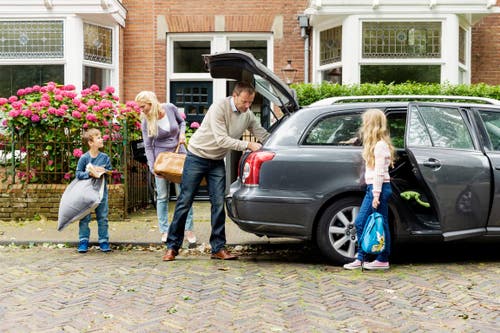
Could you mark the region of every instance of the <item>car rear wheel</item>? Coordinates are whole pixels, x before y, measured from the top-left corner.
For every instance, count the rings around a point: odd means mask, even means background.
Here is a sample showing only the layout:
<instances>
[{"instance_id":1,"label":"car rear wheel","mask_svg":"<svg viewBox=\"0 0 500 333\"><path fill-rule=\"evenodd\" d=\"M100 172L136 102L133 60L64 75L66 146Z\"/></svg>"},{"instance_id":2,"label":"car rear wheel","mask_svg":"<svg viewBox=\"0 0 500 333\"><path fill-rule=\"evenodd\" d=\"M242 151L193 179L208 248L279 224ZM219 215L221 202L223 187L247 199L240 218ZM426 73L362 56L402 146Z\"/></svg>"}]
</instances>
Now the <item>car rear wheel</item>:
<instances>
[{"instance_id":1,"label":"car rear wheel","mask_svg":"<svg viewBox=\"0 0 500 333\"><path fill-rule=\"evenodd\" d=\"M355 258L357 250L357 240L355 224L355 220L362 202L362 198L354 197L348 197L335 202L325 210L317 226L316 234L317 244L322 254L332 261L339 263L344 263L352 261Z\"/></svg>"}]
</instances>

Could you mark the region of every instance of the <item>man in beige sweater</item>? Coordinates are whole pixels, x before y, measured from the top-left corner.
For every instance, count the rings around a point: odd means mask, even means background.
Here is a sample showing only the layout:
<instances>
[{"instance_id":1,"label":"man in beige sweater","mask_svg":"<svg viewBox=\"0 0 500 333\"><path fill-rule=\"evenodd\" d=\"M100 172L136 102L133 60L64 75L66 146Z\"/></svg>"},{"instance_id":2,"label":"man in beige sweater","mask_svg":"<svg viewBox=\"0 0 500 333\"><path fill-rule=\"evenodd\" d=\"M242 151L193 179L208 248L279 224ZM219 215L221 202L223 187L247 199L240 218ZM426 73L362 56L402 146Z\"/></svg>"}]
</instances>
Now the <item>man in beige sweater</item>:
<instances>
[{"instance_id":1,"label":"man in beige sweater","mask_svg":"<svg viewBox=\"0 0 500 333\"><path fill-rule=\"evenodd\" d=\"M226 185L226 177L224 157L231 150L243 151L247 149L254 151L261 149L261 143L240 140L243 134L247 129L262 143L270 134L260 125L259 121L250 109L255 97L255 90L253 86L244 82L237 82L231 96L213 103L210 107L200 127L189 140L188 152L184 166L181 187L181 193L177 201L172 222L170 226L167 241L167 249L163 257L164 262L174 260L183 241L184 235L184 228L188 212L191 206L197 189L202 179L206 177L211 205L211 222L212 230L210 240L212 254L210 258L224 260L237 259L237 256L233 255L226 250L224 197Z\"/></svg>"}]
</instances>

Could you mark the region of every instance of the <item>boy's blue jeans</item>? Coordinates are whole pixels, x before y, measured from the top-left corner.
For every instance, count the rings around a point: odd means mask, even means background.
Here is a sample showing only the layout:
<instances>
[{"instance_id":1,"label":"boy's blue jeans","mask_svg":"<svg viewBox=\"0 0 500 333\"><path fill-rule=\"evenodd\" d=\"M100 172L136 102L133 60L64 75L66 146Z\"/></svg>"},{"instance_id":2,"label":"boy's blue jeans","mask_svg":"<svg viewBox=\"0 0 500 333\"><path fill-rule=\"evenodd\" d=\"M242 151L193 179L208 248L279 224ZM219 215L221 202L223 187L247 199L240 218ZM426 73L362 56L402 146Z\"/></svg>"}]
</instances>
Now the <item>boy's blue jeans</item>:
<instances>
[{"instance_id":1,"label":"boy's blue jeans","mask_svg":"<svg viewBox=\"0 0 500 333\"><path fill-rule=\"evenodd\" d=\"M380 203L376 211L382 215L384 219L384 228L386 236L385 243L386 245L384 251L376 256L376 260L383 262L388 262L389 260L391 242L390 241L390 232L388 222L388 201L392 194L392 188L390 183L383 183L379 199ZM358 214L355 221L356 230L358 242L361 237L369 216L371 214L375 211L372 206L373 196L372 191L374 186L370 185L367 185L366 192ZM358 250L357 259L361 261L366 260L367 256L365 252L358 245Z\"/></svg>"},{"instance_id":2,"label":"boy's blue jeans","mask_svg":"<svg viewBox=\"0 0 500 333\"><path fill-rule=\"evenodd\" d=\"M210 238L211 252L215 253L223 249L226 243L225 228L225 219L224 200L226 179L225 166L224 160L213 160L200 157L188 152L184 166L181 187L181 192L176 204L174 215L170 228L167 241L167 248L172 249L177 251L182 245L184 237L184 229L188 212L192 204L199 185L205 176L208 186L209 197L211 202L211 226L212 230Z\"/></svg>"},{"instance_id":3,"label":"boy's blue jeans","mask_svg":"<svg viewBox=\"0 0 500 333\"><path fill-rule=\"evenodd\" d=\"M108 210L109 212L108 203L108 194L106 189L100 204L99 204L95 210L95 212L98 228L98 243L109 242L108 225ZM89 224L91 220L91 214L89 214L79 221L79 241L87 240L88 241L90 237L90 231Z\"/></svg>"},{"instance_id":4,"label":"boy's blue jeans","mask_svg":"<svg viewBox=\"0 0 500 333\"><path fill-rule=\"evenodd\" d=\"M170 182L164 178L155 176L155 180L157 196L157 213L159 228L160 233L168 233L169 229L168 216L168 210L170 186ZM189 210L185 226L185 230L193 230L193 211L192 206ZM179 200L180 194L180 184L175 184L176 195Z\"/></svg>"}]
</instances>

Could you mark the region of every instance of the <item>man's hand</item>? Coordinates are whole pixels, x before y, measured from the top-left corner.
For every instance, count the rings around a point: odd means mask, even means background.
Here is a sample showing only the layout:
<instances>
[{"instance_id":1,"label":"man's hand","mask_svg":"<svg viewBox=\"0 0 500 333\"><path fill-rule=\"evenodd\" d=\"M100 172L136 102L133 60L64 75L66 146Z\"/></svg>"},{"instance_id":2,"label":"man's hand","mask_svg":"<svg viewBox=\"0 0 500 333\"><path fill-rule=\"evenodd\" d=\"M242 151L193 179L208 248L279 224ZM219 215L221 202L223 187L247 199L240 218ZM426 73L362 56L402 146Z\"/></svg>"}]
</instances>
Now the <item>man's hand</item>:
<instances>
[{"instance_id":1,"label":"man's hand","mask_svg":"<svg viewBox=\"0 0 500 333\"><path fill-rule=\"evenodd\" d=\"M247 146L247 149L250 149L252 151L257 151L257 150L261 149L262 145L260 143L254 142L249 142Z\"/></svg>"}]
</instances>

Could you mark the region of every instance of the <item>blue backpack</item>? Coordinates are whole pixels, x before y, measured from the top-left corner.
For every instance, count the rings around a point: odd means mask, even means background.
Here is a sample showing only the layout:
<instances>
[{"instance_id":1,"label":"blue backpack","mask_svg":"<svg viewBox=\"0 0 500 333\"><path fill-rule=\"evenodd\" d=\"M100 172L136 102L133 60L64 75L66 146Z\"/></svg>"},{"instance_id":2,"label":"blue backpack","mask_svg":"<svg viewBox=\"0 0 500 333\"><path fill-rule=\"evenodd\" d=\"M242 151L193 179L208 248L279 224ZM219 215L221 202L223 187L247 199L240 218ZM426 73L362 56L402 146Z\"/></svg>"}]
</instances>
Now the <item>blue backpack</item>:
<instances>
[{"instance_id":1,"label":"blue backpack","mask_svg":"<svg viewBox=\"0 0 500 333\"><path fill-rule=\"evenodd\" d=\"M377 212L373 212L368 218L368 220L361 237L359 243L363 251L369 254L379 254L384 250L386 245L385 240L386 239L385 234L383 216Z\"/></svg>"}]
</instances>

